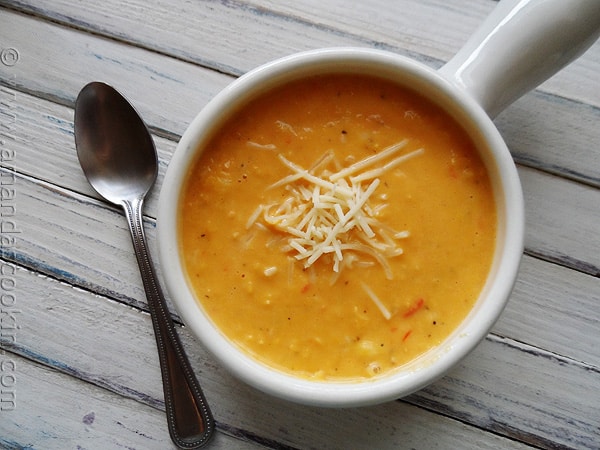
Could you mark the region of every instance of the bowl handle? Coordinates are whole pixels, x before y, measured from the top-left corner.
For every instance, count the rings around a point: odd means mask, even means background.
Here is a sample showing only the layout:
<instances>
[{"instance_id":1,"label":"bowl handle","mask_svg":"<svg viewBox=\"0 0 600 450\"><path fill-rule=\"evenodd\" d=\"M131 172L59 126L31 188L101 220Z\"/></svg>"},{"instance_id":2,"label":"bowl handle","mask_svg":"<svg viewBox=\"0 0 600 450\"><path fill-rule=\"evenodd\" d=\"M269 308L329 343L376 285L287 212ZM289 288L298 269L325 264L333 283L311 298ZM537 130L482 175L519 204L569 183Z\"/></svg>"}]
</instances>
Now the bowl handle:
<instances>
[{"instance_id":1,"label":"bowl handle","mask_svg":"<svg viewBox=\"0 0 600 450\"><path fill-rule=\"evenodd\" d=\"M460 89L467 92L493 118L518 98L544 81L584 53L597 39L600 34L600 0L502 0L462 48L439 72Z\"/></svg>"}]
</instances>

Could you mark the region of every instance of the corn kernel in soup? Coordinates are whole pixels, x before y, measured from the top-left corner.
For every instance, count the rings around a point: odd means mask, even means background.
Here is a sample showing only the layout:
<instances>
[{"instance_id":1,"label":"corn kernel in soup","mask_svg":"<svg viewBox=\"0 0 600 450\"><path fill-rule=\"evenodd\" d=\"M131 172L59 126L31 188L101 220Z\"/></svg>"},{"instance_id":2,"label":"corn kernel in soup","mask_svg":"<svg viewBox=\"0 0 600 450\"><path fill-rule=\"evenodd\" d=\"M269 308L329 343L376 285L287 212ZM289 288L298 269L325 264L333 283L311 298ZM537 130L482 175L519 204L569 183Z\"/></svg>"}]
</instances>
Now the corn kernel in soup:
<instances>
[{"instance_id":1,"label":"corn kernel in soup","mask_svg":"<svg viewBox=\"0 0 600 450\"><path fill-rule=\"evenodd\" d=\"M288 373L316 380L350 380L378 376L399 367L439 344L458 326L473 306L485 282L490 267L496 234L496 209L489 177L476 149L464 131L446 113L417 94L380 79L355 75L332 75L306 79L272 90L240 110L208 144L190 171L180 209L181 248L188 278L200 304L225 336L257 360Z\"/></svg>"}]
</instances>

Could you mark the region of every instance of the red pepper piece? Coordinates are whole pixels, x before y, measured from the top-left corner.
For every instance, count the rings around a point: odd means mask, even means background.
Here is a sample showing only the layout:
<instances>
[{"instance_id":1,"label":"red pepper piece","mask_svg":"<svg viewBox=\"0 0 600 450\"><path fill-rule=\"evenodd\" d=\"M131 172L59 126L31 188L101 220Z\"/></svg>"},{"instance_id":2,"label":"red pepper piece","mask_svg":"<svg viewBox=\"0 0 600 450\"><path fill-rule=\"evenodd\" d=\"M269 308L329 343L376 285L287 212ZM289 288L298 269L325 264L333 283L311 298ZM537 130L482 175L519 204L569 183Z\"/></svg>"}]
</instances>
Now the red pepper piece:
<instances>
[{"instance_id":1,"label":"red pepper piece","mask_svg":"<svg viewBox=\"0 0 600 450\"><path fill-rule=\"evenodd\" d=\"M404 313L404 317L406 318L411 316L421 309L422 308L424 304L424 300L423 298L419 298L415 304L409 309Z\"/></svg>"}]
</instances>

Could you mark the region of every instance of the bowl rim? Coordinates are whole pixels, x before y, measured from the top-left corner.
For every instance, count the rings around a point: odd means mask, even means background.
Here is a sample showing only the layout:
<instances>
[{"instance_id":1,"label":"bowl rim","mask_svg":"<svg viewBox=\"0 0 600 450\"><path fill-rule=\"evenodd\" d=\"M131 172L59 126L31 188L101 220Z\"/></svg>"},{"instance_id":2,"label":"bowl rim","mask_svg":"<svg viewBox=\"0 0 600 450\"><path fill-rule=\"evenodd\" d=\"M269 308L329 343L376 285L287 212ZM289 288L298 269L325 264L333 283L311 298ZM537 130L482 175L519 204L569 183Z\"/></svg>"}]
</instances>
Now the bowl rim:
<instances>
[{"instance_id":1,"label":"bowl rim","mask_svg":"<svg viewBox=\"0 0 600 450\"><path fill-rule=\"evenodd\" d=\"M299 403L327 407L348 407L375 404L403 397L422 388L440 378L465 357L484 339L506 306L516 279L523 251L524 229L524 201L518 174L510 152L492 121L478 104L435 70L413 60L386 51L351 47L321 49L298 53L265 64L241 76L220 92L197 114L180 139L166 172L159 198L157 218L159 260L166 289L181 318L208 351L231 373L248 384L266 393ZM187 168L197 155L196 151L239 105L277 85L309 75L324 73L353 72L382 76L410 86L416 90L426 89L426 97L436 96L434 101L456 117L479 147L485 146L484 161L492 174L498 212L497 248L488 280L474 308L443 344L408 364L379 377L358 382L315 381L298 378L262 364L228 341L205 314L189 288L179 254L177 218L180 191L185 181Z\"/></svg>"}]
</instances>

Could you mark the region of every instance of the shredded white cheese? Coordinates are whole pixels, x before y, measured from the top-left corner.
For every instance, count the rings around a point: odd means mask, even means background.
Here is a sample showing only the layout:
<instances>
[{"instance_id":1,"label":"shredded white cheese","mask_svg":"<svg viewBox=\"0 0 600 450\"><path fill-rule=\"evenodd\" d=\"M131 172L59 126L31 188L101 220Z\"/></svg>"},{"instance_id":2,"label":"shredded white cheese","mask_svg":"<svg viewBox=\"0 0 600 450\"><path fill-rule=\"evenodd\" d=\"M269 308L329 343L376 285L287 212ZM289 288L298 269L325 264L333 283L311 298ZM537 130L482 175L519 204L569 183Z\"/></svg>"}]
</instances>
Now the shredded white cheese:
<instances>
[{"instance_id":1,"label":"shredded white cheese","mask_svg":"<svg viewBox=\"0 0 600 450\"><path fill-rule=\"evenodd\" d=\"M269 150L275 150L278 148L273 144L260 144L253 141L247 141L247 146L260 149Z\"/></svg>"},{"instance_id":2,"label":"shredded white cheese","mask_svg":"<svg viewBox=\"0 0 600 450\"><path fill-rule=\"evenodd\" d=\"M276 274L278 270L276 266L273 266L265 268L263 272L265 276L270 277Z\"/></svg>"},{"instance_id":3,"label":"shredded white cheese","mask_svg":"<svg viewBox=\"0 0 600 450\"><path fill-rule=\"evenodd\" d=\"M388 309L384 305L374 292L365 284L361 282L361 286L367 295L373 302L378 308L386 320L390 319L392 315Z\"/></svg>"},{"instance_id":4,"label":"shredded white cheese","mask_svg":"<svg viewBox=\"0 0 600 450\"><path fill-rule=\"evenodd\" d=\"M292 172L275 183L270 188L285 186L288 196L279 203L258 206L246 223L248 229L255 224L273 228L287 235L284 251L293 253L296 260L303 262L305 268L309 268L325 254L333 258L333 271L339 273L345 265L354 264L365 267L374 261L380 264L389 279L393 276L387 260L403 253L398 241L410 236L407 230L397 231L376 219L377 212L383 207L380 203L373 207L370 201L381 182L379 177L405 161L423 153L422 148L403 155L396 155L408 144L407 139L386 148L380 152L341 169L332 151L327 151L308 170L278 154L280 161ZM369 289L364 288L385 316L389 314ZM332 164L338 170L333 173L328 169ZM352 258L345 258L349 254L353 254ZM287 129L282 123L280 128Z\"/></svg>"}]
</instances>

